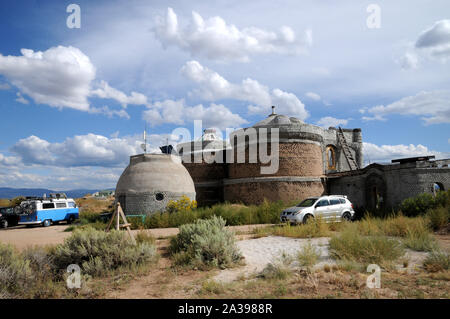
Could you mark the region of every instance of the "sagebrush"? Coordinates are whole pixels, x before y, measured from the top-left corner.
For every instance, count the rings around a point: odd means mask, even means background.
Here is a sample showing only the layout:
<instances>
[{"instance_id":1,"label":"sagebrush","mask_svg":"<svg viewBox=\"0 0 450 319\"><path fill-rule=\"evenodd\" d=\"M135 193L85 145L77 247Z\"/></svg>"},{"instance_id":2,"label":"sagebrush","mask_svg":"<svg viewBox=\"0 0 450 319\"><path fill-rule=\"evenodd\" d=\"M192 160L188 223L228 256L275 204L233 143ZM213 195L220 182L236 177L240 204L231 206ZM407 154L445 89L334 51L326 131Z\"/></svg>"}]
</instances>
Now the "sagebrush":
<instances>
[{"instance_id":1,"label":"sagebrush","mask_svg":"<svg viewBox=\"0 0 450 319\"><path fill-rule=\"evenodd\" d=\"M124 232L117 231L105 232L90 228L82 230L75 230L71 236L65 239L64 244L57 246L53 252L55 266L64 270L69 264L76 264L80 266L84 273L95 276L105 275L108 271L123 267L130 268L148 262L156 261L157 255L155 246L146 242L142 242L135 245L127 238Z\"/></svg>"},{"instance_id":2,"label":"sagebrush","mask_svg":"<svg viewBox=\"0 0 450 319\"><path fill-rule=\"evenodd\" d=\"M241 255L236 246L234 237L234 233L225 228L226 221L220 217L213 216L212 218L204 220L197 220L195 223L183 225L179 228L179 234L171 240L170 246L170 250L174 257L175 264L186 264L199 267L218 267L223 268L228 267L236 263L241 259Z\"/></svg>"}]
</instances>

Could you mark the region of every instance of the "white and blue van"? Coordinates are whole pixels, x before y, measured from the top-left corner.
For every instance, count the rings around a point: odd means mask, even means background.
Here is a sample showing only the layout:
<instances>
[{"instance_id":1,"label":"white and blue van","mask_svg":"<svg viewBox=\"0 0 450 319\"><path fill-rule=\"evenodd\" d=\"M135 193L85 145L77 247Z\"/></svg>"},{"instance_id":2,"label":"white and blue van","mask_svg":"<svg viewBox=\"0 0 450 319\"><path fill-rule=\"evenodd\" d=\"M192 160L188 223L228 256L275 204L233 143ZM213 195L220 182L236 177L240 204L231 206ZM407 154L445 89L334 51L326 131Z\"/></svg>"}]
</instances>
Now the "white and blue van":
<instances>
[{"instance_id":1,"label":"white and blue van","mask_svg":"<svg viewBox=\"0 0 450 319\"><path fill-rule=\"evenodd\" d=\"M65 194L50 194L49 199L45 196L41 198L34 197L32 198L28 198L20 204L20 214L19 225L40 225L47 227L54 223L65 221L69 224L72 223L79 218L79 209L73 199L67 198Z\"/></svg>"}]
</instances>

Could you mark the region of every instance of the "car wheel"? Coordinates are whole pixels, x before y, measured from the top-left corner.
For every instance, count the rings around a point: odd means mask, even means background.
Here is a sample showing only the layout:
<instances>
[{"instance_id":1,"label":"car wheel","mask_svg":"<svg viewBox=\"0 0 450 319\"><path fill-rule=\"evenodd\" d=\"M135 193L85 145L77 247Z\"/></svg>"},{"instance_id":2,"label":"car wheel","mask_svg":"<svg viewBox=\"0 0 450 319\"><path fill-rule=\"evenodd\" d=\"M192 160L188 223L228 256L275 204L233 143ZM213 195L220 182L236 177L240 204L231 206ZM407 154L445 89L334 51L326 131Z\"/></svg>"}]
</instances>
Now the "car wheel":
<instances>
[{"instance_id":1,"label":"car wheel","mask_svg":"<svg viewBox=\"0 0 450 319\"><path fill-rule=\"evenodd\" d=\"M6 229L8 226L8 221L7 220L3 220L1 224L1 227Z\"/></svg>"},{"instance_id":2,"label":"car wheel","mask_svg":"<svg viewBox=\"0 0 450 319\"><path fill-rule=\"evenodd\" d=\"M307 216L306 214L303 218L303 224L306 224L312 217L313 219L313 216L309 214Z\"/></svg>"},{"instance_id":3,"label":"car wheel","mask_svg":"<svg viewBox=\"0 0 450 319\"><path fill-rule=\"evenodd\" d=\"M68 224L72 224L75 220L75 218L72 214L70 217L69 215L69 218L67 222Z\"/></svg>"},{"instance_id":4,"label":"car wheel","mask_svg":"<svg viewBox=\"0 0 450 319\"><path fill-rule=\"evenodd\" d=\"M345 212L342 216L342 219L346 221L351 221L351 214L349 212Z\"/></svg>"},{"instance_id":5,"label":"car wheel","mask_svg":"<svg viewBox=\"0 0 450 319\"><path fill-rule=\"evenodd\" d=\"M49 227L51 225L51 221L49 220L44 220L43 224L42 222L43 227Z\"/></svg>"}]
</instances>

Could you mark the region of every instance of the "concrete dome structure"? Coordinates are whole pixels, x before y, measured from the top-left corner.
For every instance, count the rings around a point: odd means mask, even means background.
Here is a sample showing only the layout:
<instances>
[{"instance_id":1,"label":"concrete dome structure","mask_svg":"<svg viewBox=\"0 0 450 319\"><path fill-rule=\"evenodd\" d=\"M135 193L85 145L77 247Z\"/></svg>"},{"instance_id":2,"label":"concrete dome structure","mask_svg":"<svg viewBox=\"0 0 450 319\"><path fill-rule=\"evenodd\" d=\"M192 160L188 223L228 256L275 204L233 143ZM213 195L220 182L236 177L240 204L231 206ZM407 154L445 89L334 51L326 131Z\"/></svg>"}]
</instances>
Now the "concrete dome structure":
<instances>
[{"instance_id":1,"label":"concrete dome structure","mask_svg":"<svg viewBox=\"0 0 450 319\"><path fill-rule=\"evenodd\" d=\"M129 164L120 177L116 187L116 198L127 215L134 214L151 214L158 211L164 211L170 200L178 200L184 195L188 197L192 200L195 200L196 196L193 180L186 169L181 163L181 159L177 156L164 154L138 154L140 155L131 156Z\"/></svg>"}]
</instances>

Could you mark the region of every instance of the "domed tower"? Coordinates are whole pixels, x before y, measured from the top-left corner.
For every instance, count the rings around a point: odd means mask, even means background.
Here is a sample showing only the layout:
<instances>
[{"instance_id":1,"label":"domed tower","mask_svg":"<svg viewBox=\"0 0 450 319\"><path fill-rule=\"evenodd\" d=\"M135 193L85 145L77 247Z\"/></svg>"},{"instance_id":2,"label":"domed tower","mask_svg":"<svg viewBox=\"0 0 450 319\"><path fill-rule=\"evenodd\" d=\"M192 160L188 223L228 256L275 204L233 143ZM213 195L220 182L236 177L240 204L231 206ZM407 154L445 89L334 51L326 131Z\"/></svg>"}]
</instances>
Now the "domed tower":
<instances>
[{"instance_id":1,"label":"domed tower","mask_svg":"<svg viewBox=\"0 0 450 319\"><path fill-rule=\"evenodd\" d=\"M181 159L177 156L164 154L138 154L140 155L131 156L129 164L120 177L116 187L115 195L117 200L127 215L134 214L151 214L158 211L164 211L170 200L178 200L184 195L190 198L190 200L195 200L196 196L193 180L186 169L181 163Z\"/></svg>"},{"instance_id":2,"label":"domed tower","mask_svg":"<svg viewBox=\"0 0 450 319\"><path fill-rule=\"evenodd\" d=\"M232 148L233 163L227 160L228 164L228 179L224 180L224 201L237 202L241 201L246 204L259 204L265 199L270 201L283 200L287 202L294 200L301 200L310 196L319 196L325 192L323 161L324 156L323 129L317 126L306 124L297 118L273 113L250 128L235 131L230 137ZM278 129L278 169L268 174L263 172L262 167L270 165L261 162L259 148L266 146L260 144L263 130L267 132L267 155L272 154L272 148L276 154L276 149L270 141L271 129ZM244 152L245 162L238 163L238 152ZM256 140L249 138L250 134L256 134L258 147L251 149ZM258 155L257 160L252 162L250 153L254 153L256 149Z\"/></svg>"},{"instance_id":3,"label":"domed tower","mask_svg":"<svg viewBox=\"0 0 450 319\"><path fill-rule=\"evenodd\" d=\"M183 143L177 145L177 150L182 159L183 164L186 168L194 181L198 206L209 206L223 201L223 187L222 180L226 177L225 154L226 150L229 146L226 141L219 138L215 129L205 129L201 138L195 141Z\"/></svg>"}]
</instances>

